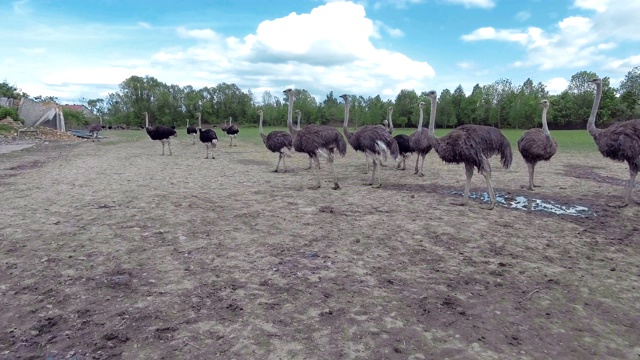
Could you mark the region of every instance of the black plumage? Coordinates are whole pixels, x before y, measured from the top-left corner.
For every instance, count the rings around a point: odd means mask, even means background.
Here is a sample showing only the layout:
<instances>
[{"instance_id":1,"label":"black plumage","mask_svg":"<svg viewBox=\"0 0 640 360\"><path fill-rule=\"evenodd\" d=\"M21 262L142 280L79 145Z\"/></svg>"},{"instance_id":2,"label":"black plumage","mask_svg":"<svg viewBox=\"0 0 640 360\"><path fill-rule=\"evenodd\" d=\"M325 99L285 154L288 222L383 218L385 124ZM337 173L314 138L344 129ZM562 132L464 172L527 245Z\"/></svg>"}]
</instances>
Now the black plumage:
<instances>
[{"instance_id":1,"label":"black plumage","mask_svg":"<svg viewBox=\"0 0 640 360\"><path fill-rule=\"evenodd\" d=\"M426 156L433 148L431 142L428 129L423 128L423 110L425 105L424 101L419 103L420 111L419 123L417 129L410 137L411 147L417 155L414 173L421 177L424 177L423 169ZM430 115L430 119L435 117L435 113L431 112ZM422 157L422 161L419 168L419 161ZM435 120L433 125L435 127Z\"/></svg>"},{"instance_id":2,"label":"black plumage","mask_svg":"<svg viewBox=\"0 0 640 360\"><path fill-rule=\"evenodd\" d=\"M290 156L288 152L292 151L292 138L290 134L284 131L273 131L266 135L265 134L263 128L263 111L259 109L259 132L263 142L268 150L279 154L278 163L274 172L278 172L280 163L282 160L284 168L284 172L287 172L286 162L285 158Z\"/></svg>"},{"instance_id":3,"label":"black plumage","mask_svg":"<svg viewBox=\"0 0 640 360\"><path fill-rule=\"evenodd\" d=\"M225 125L222 129L230 138L230 147L233 146L237 146L237 144L233 145L233 140L236 139L237 135L240 131L239 128L231 123L231 119L229 119L229 123L227 126L225 121Z\"/></svg>"},{"instance_id":4,"label":"black plumage","mask_svg":"<svg viewBox=\"0 0 640 360\"><path fill-rule=\"evenodd\" d=\"M543 107L542 120L542 129L538 128L531 129L525 132L520 138L517 143L519 151L528 166L529 184L527 188L533 192L535 186L533 180L535 167L538 162L550 160L556 152L558 147L557 141L551 137L548 127L546 117L549 106L548 100L542 100L541 103Z\"/></svg>"},{"instance_id":5,"label":"black plumage","mask_svg":"<svg viewBox=\"0 0 640 360\"><path fill-rule=\"evenodd\" d=\"M330 126L310 124L299 130L293 126L293 104L295 100L295 95L293 89L287 89L283 92L288 95L288 110L287 123L292 139L292 144L295 151L307 154L316 162L316 185L311 187L311 189L317 189L321 187L319 172L319 156L325 157L331 168L334 180L333 190L340 188L333 163L335 152L344 157L346 154L346 142L337 129Z\"/></svg>"},{"instance_id":6,"label":"black plumage","mask_svg":"<svg viewBox=\"0 0 640 360\"><path fill-rule=\"evenodd\" d=\"M198 128L199 136L200 141L205 144L206 150L206 154L205 159L208 159L209 155L209 147L211 147L211 159L215 159L213 152L213 150L216 146L218 141L217 135L213 129L206 129Z\"/></svg>"},{"instance_id":7,"label":"black plumage","mask_svg":"<svg viewBox=\"0 0 640 360\"><path fill-rule=\"evenodd\" d=\"M195 144L195 139L198 133L198 131L196 127L194 126L190 126L188 125L186 129L186 131L188 135L192 136L192 145Z\"/></svg>"},{"instance_id":8,"label":"black plumage","mask_svg":"<svg viewBox=\"0 0 640 360\"><path fill-rule=\"evenodd\" d=\"M397 168L401 170L406 170L406 159L415 151L411 145L411 140L410 135L400 134L393 137L395 138L398 147L400 159L397 164Z\"/></svg>"},{"instance_id":9,"label":"black plumage","mask_svg":"<svg viewBox=\"0 0 640 360\"><path fill-rule=\"evenodd\" d=\"M434 90L427 93L431 101L431 110L432 114L430 118L429 131L430 141L434 149L441 159L446 163L465 164L466 181L463 201L455 205L464 205L468 202L470 183L475 167L485 178L491 203L488 209L494 209L496 198L491 179L491 170L489 158L495 155L500 155L503 168L508 169L511 165L513 158L511 146L507 138L496 128L479 125L462 125L440 138L436 138L434 134L435 126L435 115L437 104L437 96Z\"/></svg>"},{"instance_id":10,"label":"black plumage","mask_svg":"<svg viewBox=\"0 0 640 360\"><path fill-rule=\"evenodd\" d=\"M613 207L624 207L628 205L631 200L631 195L634 188L637 175L640 170L640 119L636 119L615 123L604 129L600 129L596 128L595 123L596 116L602 94L602 81L598 77L590 81L596 85L596 93L590 116L587 124L587 128L589 132L594 139L599 151L603 156L619 162L627 162L629 168L630 176L628 180L622 202L607 204Z\"/></svg>"},{"instance_id":11,"label":"black plumage","mask_svg":"<svg viewBox=\"0 0 640 360\"><path fill-rule=\"evenodd\" d=\"M148 114L149 113L145 112L145 129L147 133L151 140L159 140L162 144L162 155L166 155L164 149L166 144L169 150L169 155L172 155L170 144L170 137L177 137L177 131L169 127L160 125L151 127L149 125Z\"/></svg>"}]
</instances>

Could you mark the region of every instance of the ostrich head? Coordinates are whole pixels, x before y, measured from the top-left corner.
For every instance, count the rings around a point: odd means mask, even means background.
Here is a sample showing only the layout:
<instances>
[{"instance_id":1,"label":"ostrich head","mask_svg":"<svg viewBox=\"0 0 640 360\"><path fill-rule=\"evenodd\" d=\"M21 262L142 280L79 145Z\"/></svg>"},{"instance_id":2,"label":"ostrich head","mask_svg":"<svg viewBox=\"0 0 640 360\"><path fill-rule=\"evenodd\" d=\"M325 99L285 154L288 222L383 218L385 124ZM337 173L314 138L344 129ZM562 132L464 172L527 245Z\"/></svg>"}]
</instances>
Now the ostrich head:
<instances>
[{"instance_id":1,"label":"ostrich head","mask_svg":"<svg viewBox=\"0 0 640 360\"><path fill-rule=\"evenodd\" d=\"M434 90L430 90L432 91L427 92L427 96L433 100L437 98L437 92Z\"/></svg>"},{"instance_id":2,"label":"ostrich head","mask_svg":"<svg viewBox=\"0 0 640 360\"><path fill-rule=\"evenodd\" d=\"M339 96L344 100L345 103L347 103L349 102L349 95L345 94Z\"/></svg>"},{"instance_id":3,"label":"ostrich head","mask_svg":"<svg viewBox=\"0 0 640 360\"><path fill-rule=\"evenodd\" d=\"M289 88L283 91L283 93L287 95L290 99L295 101L295 94L293 89Z\"/></svg>"},{"instance_id":4,"label":"ostrich head","mask_svg":"<svg viewBox=\"0 0 640 360\"><path fill-rule=\"evenodd\" d=\"M389 122L388 121L386 118L385 120L382 121L384 122L382 122L385 127L387 126Z\"/></svg>"},{"instance_id":5,"label":"ostrich head","mask_svg":"<svg viewBox=\"0 0 640 360\"><path fill-rule=\"evenodd\" d=\"M550 104L548 100L544 99L545 100L541 100L540 103L544 108L548 108Z\"/></svg>"},{"instance_id":6,"label":"ostrich head","mask_svg":"<svg viewBox=\"0 0 640 360\"><path fill-rule=\"evenodd\" d=\"M603 81L599 78L598 77L594 78L588 81L591 83L596 84L601 84L602 82Z\"/></svg>"},{"instance_id":7,"label":"ostrich head","mask_svg":"<svg viewBox=\"0 0 640 360\"><path fill-rule=\"evenodd\" d=\"M419 108L422 109L424 109L425 105L425 102L420 102L419 104Z\"/></svg>"},{"instance_id":8,"label":"ostrich head","mask_svg":"<svg viewBox=\"0 0 640 360\"><path fill-rule=\"evenodd\" d=\"M257 113L262 116L263 115L263 111L262 110L258 110Z\"/></svg>"}]
</instances>

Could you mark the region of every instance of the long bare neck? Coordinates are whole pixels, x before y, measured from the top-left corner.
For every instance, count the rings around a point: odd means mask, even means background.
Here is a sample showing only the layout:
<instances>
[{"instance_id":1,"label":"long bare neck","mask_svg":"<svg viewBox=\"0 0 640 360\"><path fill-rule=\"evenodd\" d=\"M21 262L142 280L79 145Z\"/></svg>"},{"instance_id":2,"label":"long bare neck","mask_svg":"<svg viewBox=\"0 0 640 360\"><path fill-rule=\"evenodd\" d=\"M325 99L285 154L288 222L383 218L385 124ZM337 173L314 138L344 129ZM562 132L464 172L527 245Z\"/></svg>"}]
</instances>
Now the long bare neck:
<instances>
[{"instance_id":1,"label":"long bare neck","mask_svg":"<svg viewBox=\"0 0 640 360\"><path fill-rule=\"evenodd\" d=\"M266 138L266 136L263 129L263 113L260 113L259 116L259 131L260 135L263 140L263 142Z\"/></svg>"},{"instance_id":2,"label":"long bare neck","mask_svg":"<svg viewBox=\"0 0 640 360\"><path fill-rule=\"evenodd\" d=\"M297 130L293 125L293 100L292 96L289 96L288 107L287 120L287 124L289 131L292 136L296 136L298 132L298 128Z\"/></svg>"},{"instance_id":3,"label":"long bare neck","mask_svg":"<svg viewBox=\"0 0 640 360\"><path fill-rule=\"evenodd\" d=\"M189 127L189 119L187 119L187 127Z\"/></svg>"},{"instance_id":4,"label":"long bare neck","mask_svg":"<svg viewBox=\"0 0 640 360\"><path fill-rule=\"evenodd\" d=\"M147 112L143 113L145 114L145 127L149 127L149 123L148 114Z\"/></svg>"},{"instance_id":5,"label":"long bare neck","mask_svg":"<svg viewBox=\"0 0 640 360\"><path fill-rule=\"evenodd\" d=\"M433 134L434 134L435 130L435 124L437 105L437 100L435 99L431 99L431 106L429 124L429 132Z\"/></svg>"},{"instance_id":6,"label":"long bare neck","mask_svg":"<svg viewBox=\"0 0 640 360\"><path fill-rule=\"evenodd\" d=\"M542 127L544 132L547 137L550 137L550 133L547 122L547 114L548 108L546 107L543 108L542 117Z\"/></svg>"},{"instance_id":7,"label":"long bare neck","mask_svg":"<svg viewBox=\"0 0 640 360\"><path fill-rule=\"evenodd\" d=\"M299 130L301 127L301 114L302 113L298 112L297 117L297 129Z\"/></svg>"},{"instance_id":8,"label":"long bare neck","mask_svg":"<svg viewBox=\"0 0 640 360\"><path fill-rule=\"evenodd\" d=\"M198 124L199 128L202 128L201 121L201 113L198 113Z\"/></svg>"},{"instance_id":9,"label":"long bare neck","mask_svg":"<svg viewBox=\"0 0 640 360\"><path fill-rule=\"evenodd\" d=\"M593 105L592 104L592 109L589 117L587 125L587 129L593 137L598 131L595 125L596 116L600 101L602 93L602 85L599 81L596 84L596 92Z\"/></svg>"},{"instance_id":10,"label":"long bare neck","mask_svg":"<svg viewBox=\"0 0 640 360\"><path fill-rule=\"evenodd\" d=\"M423 107L420 107L419 120L419 122L417 130L418 133L421 132L421 131L423 127L423 120L424 116L423 111Z\"/></svg>"},{"instance_id":11,"label":"long bare neck","mask_svg":"<svg viewBox=\"0 0 640 360\"><path fill-rule=\"evenodd\" d=\"M390 109L388 115L389 128L388 129L389 133L392 134L393 132L393 124L392 119L393 109Z\"/></svg>"},{"instance_id":12,"label":"long bare neck","mask_svg":"<svg viewBox=\"0 0 640 360\"><path fill-rule=\"evenodd\" d=\"M345 111L344 118L343 129L345 136L349 139L353 136L351 132L349 131L348 127L349 115L349 111L350 103L347 99L345 102Z\"/></svg>"}]
</instances>

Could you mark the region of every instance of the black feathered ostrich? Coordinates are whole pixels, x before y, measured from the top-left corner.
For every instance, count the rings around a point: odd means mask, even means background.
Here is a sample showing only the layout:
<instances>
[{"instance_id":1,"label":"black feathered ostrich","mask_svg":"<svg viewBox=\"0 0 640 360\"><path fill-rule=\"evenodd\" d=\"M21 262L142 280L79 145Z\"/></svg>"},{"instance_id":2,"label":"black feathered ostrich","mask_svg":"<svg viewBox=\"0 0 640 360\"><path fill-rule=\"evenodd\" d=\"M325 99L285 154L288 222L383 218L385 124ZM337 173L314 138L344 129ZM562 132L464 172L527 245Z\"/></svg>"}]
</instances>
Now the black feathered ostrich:
<instances>
[{"instance_id":1,"label":"black feathered ostrich","mask_svg":"<svg viewBox=\"0 0 640 360\"><path fill-rule=\"evenodd\" d=\"M295 112L297 116L297 129L300 130L301 128L301 111L299 110L295 110ZM312 162L313 164L312 158L309 154L309 164L307 168L306 169L308 170L312 168ZM318 165L319 170L320 169L320 165Z\"/></svg>"},{"instance_id":2,"label":"black feathered ostrich","mask_svg":"<svg viewBox=\"0 0 640 360\"><path fill-rule=\"evenodd\" d=\"M529 183L528 187L522 186L532 191L537 185L534 184L534 172L536 164L541 161L547 161L551 159L556 152L558 147L557 141L551 137L547 122L547 112L549 108L549 100L543 100L540 102L543 107L542 118L542 129L538 128L531 129L525 132L518 141L517 145L520 153L525 161L528 167Z\"/></svg>"},{"instance_id":3,"label":"black feathered ostrich","mask_svg":"<svg viewBox=\"0 0 640 360\"><path fill-rule=\"evenodd\" d=\"M213 129L206 129L198 128L200 141L205 145L206 149L206 154L205 159L208 159L209 155L209 147L211 147L211 159L215 159L214 155L214 151L213 151L217 144L218 140L217 135Z\"/></svg>"},{"instance_id":4,"label":"black feathered ostrich","mask_svg":"<svg viewBox=\"0 0 640 360\"><path fill-rule=\"evenodd\" d=\"M354 133L350 133L348 128L350 101L348 95L341 95L345 102L345 115L343 129L348 141L356 151L361 151L372 158L373 166L371 180L364 185L373 185L373 187L382 187L381 174L381 169L378 170L378 165L387 159L390 155L395 162L398 156L398 145L386 127L375 125L366 125L358 128ZM377 169L379 172L378 179L378 183L374 185L375 177ZM392 129L392 123L390 125Z\"/></svg>"},{"instance_id":5,"label":"black feathered ostrich","mask_svg":"<svg viewBox=\"0 0 640 360\"><path fill-rule=\"evenodd\" d=\"M225 127L222 128L223 131L227 133L231 140L230 141L230 145L228 146L237 146L237 141L236 137L239 132L239 128L235 125L232 124L231 117L229 120L229 125L226 125L226 120L225 123ZM236 144L234 145L233 142L234 139L236 139Z\"/></svg>"},{"instance_id":6,"label":"black feathered ostrich","mask_svg":"<svg viewBox=\"0 0 640 360\"><path fill-rule=\"evenodd\" d=\"M292 139L292 143L295 151L307 154L312 157L316 165L316 184L310 189L317 189L321 187L319 172L319 156L325 157L331 168L334 180L334 184L333 189L336 190L340 188L335 171L334 164L334 155L337 151L343 158L346 154L346 143L342 135L334 128L330 126L310 124L299 130L293 126L293 104L295 100L295 95L293 89L287 89L283 91L288 97L288 110L287 123Z\"/></svg>"},{"instance_id":7,"label":"black feathered ostrich","mask_svg":"<svg viewBox=\"0 0 640 360\"><path fill-rule=\"evenodd\" d=\"M89 127L88 131L90 132L92 139L92 141L99 141L99 132L104 128L99 124L93 124Z\"/></svg>"},{"instance_id":8,"label":"black feathered ostrich","mask_svg":"<svg viewBox=\"0 0 640 360\"><path fill-rule=\"evenodd\" d=\"M603 156L616 161L628 163L630 175L622 201L608 204L608 206L615 207L625 207L629 204L637 175L640 170L640 119L636 119L614 123L604 129L600 129L596 128L595 123L596 116L602 94L602 80L599 78L594 78L590 82L596 85L596 93L594 101L587 125L587 129L593 138L600 152Z\"/></svg>"},{"instance_id":9,"label":"black feathered ostrich","mask_svg":"<svg viewBox=\"0 0 640 360\"><path fill-rule=\"evenodd\" d=\"M406 170L406 159L411 156L414 151L411 145L411 136L404 134L399 134L393 137L398 146L399 156L395 168L401 170ZM393 107L388 107L388 121L392 124ZM390 133L394 132L391 126L389 129Z\"/></svg>"},{"instance_id":10,"label":"black feathered ostrich","mask_svg":"<svg viewBox=\"0 0 640 360\"><path fill-rule=\"evenodd\" d=\"M258 110L259 118L259 132L263 142L268 150L279 154L278 163L274 172L278 172L280 163L282 161L284 168L284 172L287 172L286 162L285 158L290 156L289 152L292 151L292 137L287 131L272 131L266 136L263 129L263 110Z\"/></svg>"},{"instance_id":11,"label":"black feathered ostrich","mask_svg":"<svg viewBox=\"0 0 640 360\"><path fill-rule=\"evenodd\" d=\"M196 145L195 144L196 135L198 134L198 131L196 127L195 126L191 126L189 125L189 121L187 118L187 124L186 131L188 135L192 136L192 145ZM201 115L199 112L198 115L199 123L201 123Z\"/></svg>"},{"instance_id":12,"label":"black feathered ostrich","mask_svg":"<svg viewBox=\"0 0 640 360\"><path fill-rule=\"evenodd\" d=\"M160 125L151 127L149 126L149 122L148 113L144 111L145 119L145 128L147 133L152 140L159 140L162 144L162 155L165 155L164 147L165 149L165 142L169 150L169 155L172 155L170 144L170 137L177 137L177 134L175 130L169 127Z\"/></svg>"},{"instance_id":13,"label":"black feathered ostrich","mask_svg":"<svg viewBox=\"0 0 640 360\"><path fill-rule=\"evenodd\" d=\"M417 155L414 174L416 174L420 177L424 177L423 169L426 156L432 149L432 145L430 140L429 131L433 132L435 128L431 128L431 121L428 130L423 128L423 117L424 119L423 110L425 105L424 101L419 103L420 113L419 123L417 129L410 137L410 141L411 147ZM435 113L431 113L429 118L435 117ZM422 162L420 163L420 167L418 166L420 158L422 158ZM435 119L434 121L433 127L435 127Z\"/></svg>"},{"instance_id":14,"label":"black feathered ostrich","mask_svg":"<svg viewBox=\"0 0 640 360\"><path fill-rule=\"evenodd\" d=\"M496 198L491 179L491 170L489 158L499 154L504 168L508 169L511 165L513 156L510 144L506 137L496 128L479 125L462 125L440 138L436 138L434 133L435 127L435 116L437 104L437 93L433 90L426 93L431 101L431 110L428 134L432 145L439 157L446 163L465 164L466 181L463 200L459 203L451 203L455 205L466 205L468 201L471 180L475 167L483 175L486 181L491 204L485 209L492 210L495 206ZM422 117L423 105L420 109Z\"/></svg>"}]
</instances>

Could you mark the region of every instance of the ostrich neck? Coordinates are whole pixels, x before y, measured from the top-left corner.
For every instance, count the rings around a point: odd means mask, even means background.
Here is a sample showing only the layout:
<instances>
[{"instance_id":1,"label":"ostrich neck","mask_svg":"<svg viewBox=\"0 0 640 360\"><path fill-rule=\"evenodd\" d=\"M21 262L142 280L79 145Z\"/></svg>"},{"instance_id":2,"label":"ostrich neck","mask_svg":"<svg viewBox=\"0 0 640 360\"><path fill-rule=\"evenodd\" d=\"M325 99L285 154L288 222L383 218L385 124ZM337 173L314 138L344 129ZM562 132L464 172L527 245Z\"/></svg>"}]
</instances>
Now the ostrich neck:
<instances>
[{"instance_id":1,"label":"ostrich neck","mask_svg":"<svg viewBox=\"0 0 640 360\"><path fill-rule=\"evenodd\" d=\"M298 130L302 127L300 125L301 119L301 113L298 113L297 118L297 128Z\"/></svg>"},{"instance_id":2,"label":"ostrich neck","mask_svg":"<svg viewBox=\"0 0 640 360\"><path fill-rule=\"evenodd\" d=\"M388 130L391 135L393 132L393 125L392 118L393 110L390 110L388 116L389 126Z\"/></svg>"},{"instance_id":3,"label":"ostrich neck","mask_svg":"<svg viewBox=\"0 0 640 360\"><path fill-rule=\"evenodd\" d=\"M198 113L198 125L201 129L202 128L201 121L201 113Z\"/></svg>"},{"instance_id":4,"label":"ostrich neck","mask_svg":"<svg viewBox=\"0 0 640 360\"><path fill-rule=\"evenodd\" d=\"M423 120L424 116L423 112L423 108L421 106L420 111L419 118L419 122L417 130L418 133L420 133L423 127Z\"/></svg>"},{"instance_id":5,"label":"ostrich neck","mask_svg":"<svg viewBox=\"0 0 640 360\"><path fill-rule=\"evenodd\" d=\"M266 137L266 136L263 129L263 115L261 112L259 120L259 131L261 138L262 136L263 142Z\"/></svg>"},{"instance_id":6,"label":"ostrich neck","mask_svg":"<svg viewBox=\"0 0 640 360\"><path fill-rule=\"evenodd\" d=\"M351 134L348 128L349 114L349 109L350 105L349 101L345 101L345 113L344 117L343 130L345 135L349 140L352 136L352 132Z\"/></svg>"},{"instance_id":7,"label":"ostrich neck","mask_svg":"<svg viewBox=\"0 0 640 360\"><path fill-rule=\"evenodd\" d=\"M595 125L596 116L600 101L602 93L602 83L596 83L596 92L590 115L587 124L587 129L593 137L598 131Z\"/></svg>"},{"instance_id":8,"label":"ostrich neck","mask_svg":"<svg viewBox=\"0 0 640 360\"><path fill-rule=\"evenodd\" d=\"M287 125L290 133L292 137L296 136L298 132L298 129L294 128L293 123L293 100L292 96L289 96L288 106L287 121Z\"/></svg>"},{"instance_id":9,"label":"ostrich neck","mask_svg":"<svg viewBox=\"0 0 640 360\"><path fill-rule=\"evenodd\" d=\"M149 124L148 113L145 112L145 127L149 127Z\"/></svg>"},{"instance_id":10,"label":"ostrich neck","mask_svg":"<svg viewBox=\"0 0 640 360\"><path fill-rule=\"evenodd\" d=\"M431 107L429 123L429 132L433 134L434 134L435 130L435 122L437 106L437 100L435 99L431 99Z\"/></svg>"},{"instance_id":11,"label":"ostrich neck","mask_svg":"<svg viewBox=\"0 0 640 360\"><path fill-rule=\"evenodd\" d=\"M547 114L548 108L544 107L546 108L543 108L542 119L542 124L543 130L546 136L549 137L550 137L550 133L547 122Z\"/></svg>"}]
</instances>

